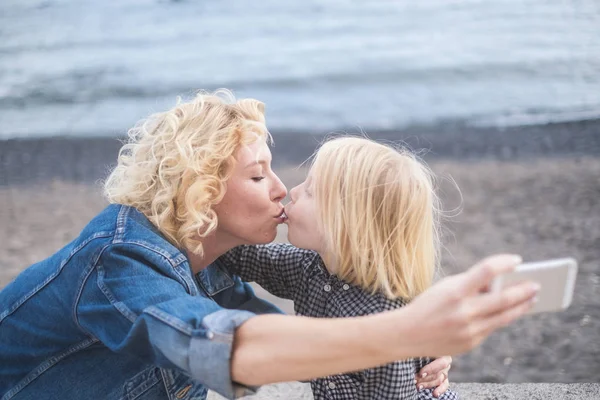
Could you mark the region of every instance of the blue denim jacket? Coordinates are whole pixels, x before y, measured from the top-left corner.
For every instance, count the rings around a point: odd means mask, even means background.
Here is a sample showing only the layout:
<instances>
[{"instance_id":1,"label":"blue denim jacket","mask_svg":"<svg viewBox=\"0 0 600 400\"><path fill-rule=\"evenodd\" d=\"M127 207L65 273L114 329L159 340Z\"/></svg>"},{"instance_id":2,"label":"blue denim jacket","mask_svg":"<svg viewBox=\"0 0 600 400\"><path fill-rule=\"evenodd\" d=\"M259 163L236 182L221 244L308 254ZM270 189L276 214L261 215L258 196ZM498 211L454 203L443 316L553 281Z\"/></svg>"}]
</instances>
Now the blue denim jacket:
<instances>
[{"instance_id":1,"label":"blue denim jacket","mask_svg":"<svg viewBox=\"0 0 600 400\"><path fill-rule=\"evenodd\" d=\"M206 399L207 387L231 399L253 391L231 381L230 362L234 329L257 313L280 312L276 307L256 297L251 287L216 263L194 276L184 253L169 243L143 215L131 207L111 204L87 225L78 238L47 259L31 266L0 292L0 399L73 399L77 398L104 399Z\"/></svg>"}]
</instances>

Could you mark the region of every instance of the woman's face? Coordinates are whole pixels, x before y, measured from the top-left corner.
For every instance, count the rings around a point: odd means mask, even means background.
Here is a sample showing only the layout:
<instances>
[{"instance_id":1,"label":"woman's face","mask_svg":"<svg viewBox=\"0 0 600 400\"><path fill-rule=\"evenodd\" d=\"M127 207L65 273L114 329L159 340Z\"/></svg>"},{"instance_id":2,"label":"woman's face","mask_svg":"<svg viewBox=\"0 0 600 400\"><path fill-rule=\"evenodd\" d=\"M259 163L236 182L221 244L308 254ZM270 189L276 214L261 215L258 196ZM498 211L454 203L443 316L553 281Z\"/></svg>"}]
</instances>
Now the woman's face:
<instances>
[{"instance_id":1,"label":"woman's face","mask_svg":"<svg viewBox=\"0 0 600 400\"><path fill-rule=\"evenodd\" d=\"M285 222L288 226L288 239L290 243L297 247L316 251L322 253L323 242L321 233L318 226L316 202L313 193L312 184L313 180L310 172L307 179L299 185L293 188L290 192L290 197L291 201L285 207L285 211L287 218Z\"/></svg>"},{"instance_id":2,"label":"woman's face","mask_svg":"<svg viewBox=\"0 0 600 400\"><path fill-rule=\"evenodd\" d=\"M271 153L264 139L260 139L248 145L242 146L234 155L236 162L232 175L227 182L227 189L223 199L214 209L218 218L217 234L219 239L233 245L250 244L264 244L272 242L275 238L277 233L277 226L284 221L282 201L288 192L279 178L271 169Z\"/></svg>"}]
</instances>

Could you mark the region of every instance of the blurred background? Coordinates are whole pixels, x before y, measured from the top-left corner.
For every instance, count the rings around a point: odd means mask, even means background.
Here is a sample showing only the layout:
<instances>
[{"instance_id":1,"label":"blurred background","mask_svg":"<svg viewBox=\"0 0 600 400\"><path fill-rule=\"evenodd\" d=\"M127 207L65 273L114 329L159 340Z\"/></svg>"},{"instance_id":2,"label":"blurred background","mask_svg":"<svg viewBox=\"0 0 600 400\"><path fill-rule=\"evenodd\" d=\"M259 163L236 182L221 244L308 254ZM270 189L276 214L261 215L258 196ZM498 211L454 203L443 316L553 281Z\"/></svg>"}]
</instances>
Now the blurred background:
<instances>
[{"instance_id":1,"label":"blurred background","mask_svg":"<svg viewBox=\"0 0 600 400\"><path fill-rule=\"evenodd\" d=\"M0 289L28 265L48 256L75 237L88 220L104 207L100 182L115 163L122 136L139 119L174 105L177 96L191 97L197 89L231 88L238 97L254 97L266 103L267 121L275 140L274 165L289 188L303 180L305 171L296 167L314 150L325 134L333 132L366 133L377 140L403 142L423 155L439 177L439 187L446 211L443 263L445 275L462 271L487 254L504 251L521 253L526 261L573 255L581 263L573 305L565 312L528 317L492 336L482 347L455 359L450 379L459 382L600 382L600 4L596 0L388 1L293 1L105 0L1 0L0 9ZM291 312L291 304L273 299Z\"/></svg>"}]
</instances>

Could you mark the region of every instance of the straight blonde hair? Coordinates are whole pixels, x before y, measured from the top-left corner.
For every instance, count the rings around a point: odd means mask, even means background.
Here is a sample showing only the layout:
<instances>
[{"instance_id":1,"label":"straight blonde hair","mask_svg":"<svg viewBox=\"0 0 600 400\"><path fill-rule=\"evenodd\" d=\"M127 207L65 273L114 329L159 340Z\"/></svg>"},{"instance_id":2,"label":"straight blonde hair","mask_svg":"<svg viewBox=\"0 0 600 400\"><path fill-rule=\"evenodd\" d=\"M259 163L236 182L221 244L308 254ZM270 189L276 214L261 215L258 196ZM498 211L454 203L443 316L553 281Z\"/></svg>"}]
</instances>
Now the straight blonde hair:
<instances>
[{"instance_id":1,"label":"straight blonde hair","mask_svg":"<svg viewBox=\"0 0 600 400\"><path fill-rule=\"evenodd\" d=\"M360 137L341 137L326 142L320 147L313 161L311 172L320 228L324 235L326 263L334 265L335 272L341 279L360 286L374 293L379 291L389 298L412 299L431 285L439 257L439 214L438 199L434 190L433 174L426 165L405 149L397 149Z\"/></svg>"},{"instance_id":2,"label":"straight blonde hair","mask_svg":"<svg viewBox=\"0 0 600 400\"><path fill-rule=\"evenodd\" d=\"M265 125L264 104L254 99L237 100L229 90L220 90L213 93L199 92L191 101L183 102L179 97L175 107L167 111L154 114L139 123L128 132L129 140L120 150L117 165L105 182L104 193L109 202L122 204L134 207L141 212L175 245L201 255L203 251L201 240L215 230L218 222L213 207L222 200L226 190L226 182L231 175L234 162L234 154L240 146L262 138L270 142L271 138Z\"/></svg>"}]
</instances>

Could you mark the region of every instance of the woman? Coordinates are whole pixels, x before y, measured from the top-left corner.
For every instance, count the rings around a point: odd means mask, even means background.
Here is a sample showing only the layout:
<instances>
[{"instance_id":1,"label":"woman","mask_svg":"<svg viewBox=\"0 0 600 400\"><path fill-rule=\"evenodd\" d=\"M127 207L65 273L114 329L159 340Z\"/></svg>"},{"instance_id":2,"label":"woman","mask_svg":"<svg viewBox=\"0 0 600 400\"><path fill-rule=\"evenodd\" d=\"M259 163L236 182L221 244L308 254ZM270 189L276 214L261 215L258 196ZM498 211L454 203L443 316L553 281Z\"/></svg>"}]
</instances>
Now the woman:
<instances>
[{"instance_id":1,"label":"woman","mask_svg":"<svg viewBox=\"0 0 600 400\"><path fill-rule=\"evenodd\" d=\"M497 294L481 293L495 276L513 268L521 259L508 255L492 257L465 273L445 279L401 309L372 316L343 319L317 319L274 314L275 307L256 298L248 285L212 262L236 245L269 243L275 238L277 225L283 221L281 202L287 191L272 169L262 102L244 99L230 105L219 96L201 95L166 112L155 114L130 131L131 140L120 152L119 163L105 184L107 196L111 204L85 227L79 237L53 255L25 270L0 293L0 399L74 398L139 399L189 398L204 399L208 387L230 398L242 396L261 384L312 378L363 369L411 357L452 355L472 349L493 331L526 313L537 289L526 283ZM432 377L447 369L447 358L425 371Z\"/></svg>"}]
</instances>

